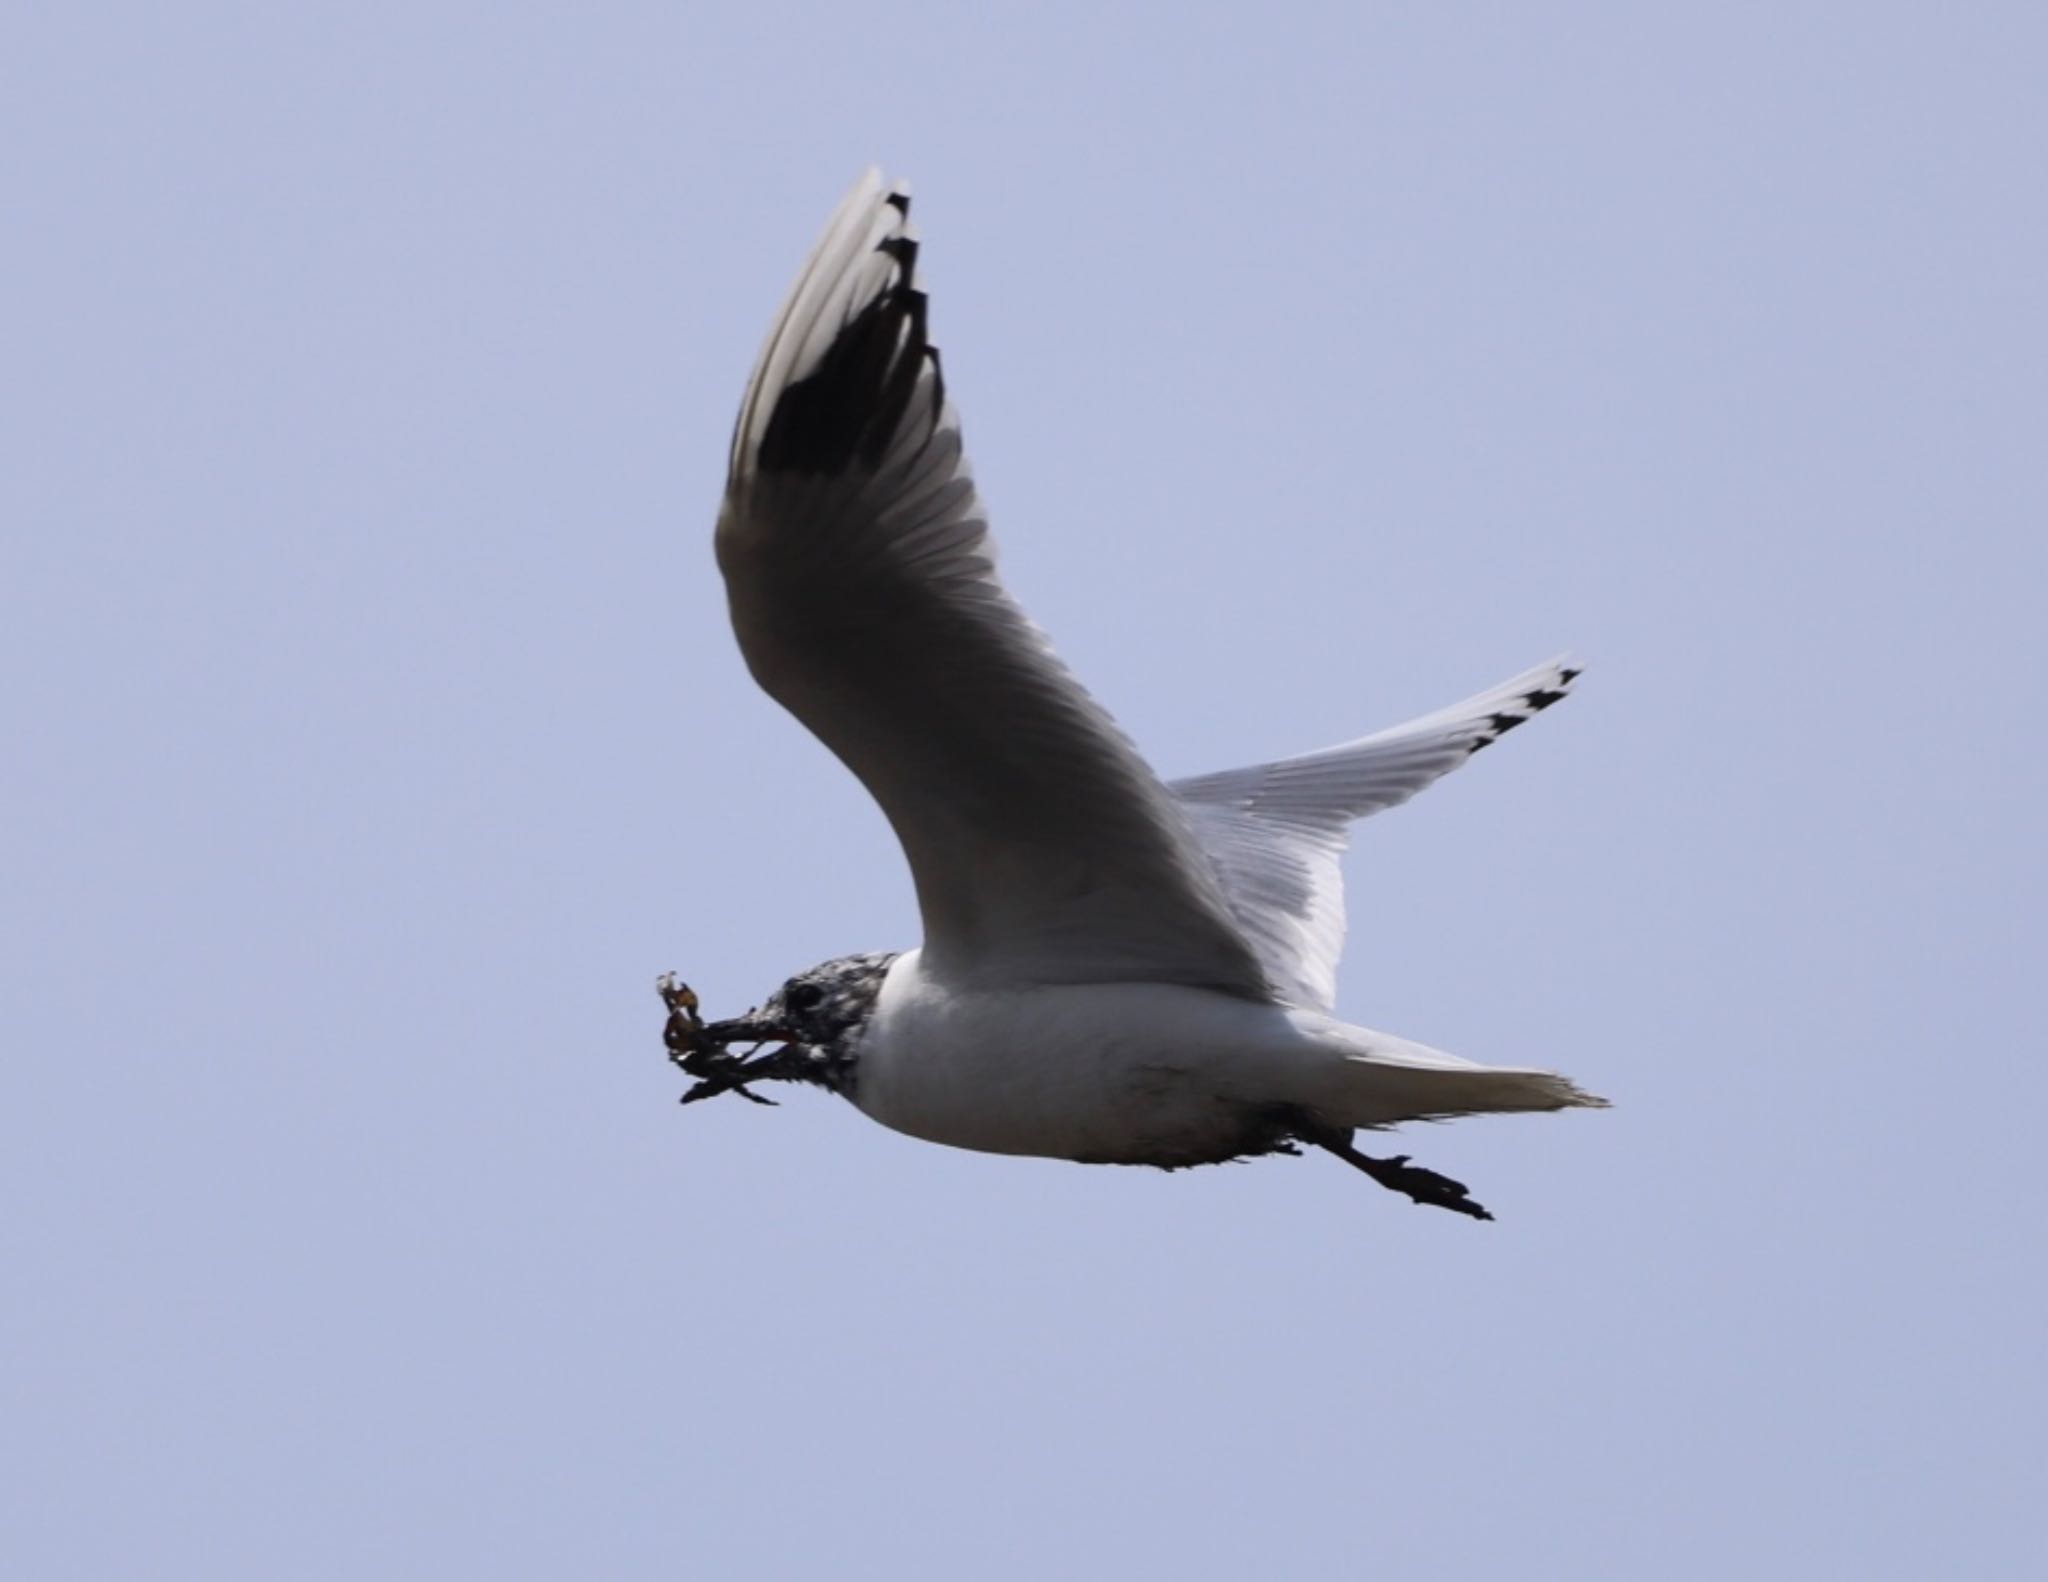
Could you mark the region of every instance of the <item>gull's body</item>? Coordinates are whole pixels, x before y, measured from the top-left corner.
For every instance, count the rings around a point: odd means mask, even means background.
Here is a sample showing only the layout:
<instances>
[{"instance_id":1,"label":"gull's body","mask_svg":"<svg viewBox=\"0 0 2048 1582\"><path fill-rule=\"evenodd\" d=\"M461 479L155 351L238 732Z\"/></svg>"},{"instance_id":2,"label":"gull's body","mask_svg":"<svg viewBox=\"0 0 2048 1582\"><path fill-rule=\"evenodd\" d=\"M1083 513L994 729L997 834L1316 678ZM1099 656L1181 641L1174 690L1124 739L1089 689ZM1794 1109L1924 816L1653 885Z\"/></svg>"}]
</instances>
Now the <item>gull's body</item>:
<instances>
[{"instance_id":1,"label":"gull's body","mask_svg":"<svg viewBox=\"0 0 2048 1582\"><path fill-rule=\"evenodd\" d=\"M1170 984L1120 983L957 989L927 974L916 950L895 959L878 998L849 1096L863 1112L894 1129L929 1140L992 1152L1044 1156L1096 1163L1200 1164L1262 1151L1275 1139L1269 1113L1284 1093L1303 1099L1335 1065L1314 1026L1296 1027L1297 1012L1210 990Z\"/></svg>"},{"instance_id":2,"label":"gull's body","mask_svg":"<svg viewBox=\"0 0 2048 1582\"><path fill-rule=\"evenodd\" d=\"M915 950L892 962L858 1051L857 1078L847 1095L870 1117L915 1137L983 1151L1109 1163L1179 1166L1213 1163L1266 1151L1291 1134L1283 1117L1313 1116L1334 1127L1376 1127L1413 1119L1493 1108L1530 1108L1525 1072L1497 1073L1315 1012L1174 984L1122 983L956 989L926 973Z\"/></svg>"},{"instance_id":3,"label":"gull's body","mask_svg":"<svg viewBox=\"0 0 2048 1582\"><path fill-rule=\"evenodd\" d=\"M926 328L907 198L868 175L840 207L771 332L742 405L716 541L737 636L754 677L851 767L883 807L910 861L926 932L923 947L891 957L841 958L792 979L758 1013L717 1028L722 1039L784 1039L810 1063L798 1068L895 1130L960 1147L1097 1162L1190 1166L1312 1141L1386 1177L1347 1147L1352 1129L1486 1111L1552 1109L1601 1103L1551 1072L1479 1066L1334 1017L1335 968L1344 931L1340 860L1352 821L1400 802L1563 695L1578 672L1556 662L1430 717L1317 754L1164 785L999 584L991 540Z\"/></svg>"}]
</instances>

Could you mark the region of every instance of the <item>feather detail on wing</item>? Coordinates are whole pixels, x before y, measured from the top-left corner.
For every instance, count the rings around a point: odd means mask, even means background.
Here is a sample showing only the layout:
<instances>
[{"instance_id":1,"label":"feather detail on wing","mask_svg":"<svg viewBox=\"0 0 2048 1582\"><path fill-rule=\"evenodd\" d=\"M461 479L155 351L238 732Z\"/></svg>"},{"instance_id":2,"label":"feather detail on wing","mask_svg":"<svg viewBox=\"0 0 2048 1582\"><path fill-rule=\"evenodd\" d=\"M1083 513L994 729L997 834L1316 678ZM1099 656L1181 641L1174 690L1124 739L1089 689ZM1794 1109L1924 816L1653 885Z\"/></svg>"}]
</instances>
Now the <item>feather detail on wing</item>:
<instances>
[{"instance_id":1,"label":"feather detail on wing","mask_svg":"<svg viewBox=\"0 0 2048 1582\"><path fill-rule=\"evenodd\" d=\"M907 194L869 173L842 204L805 267L764 348L740 410L716 541L736 634L752 674L860 778L888 817L909 859L925 924L924 967L960 981L1173 981L1264 999L1265 974L1176 802L998 582L994 548L928 330Z\"/></svg>"},{"instance_id":2,"label":"feather detail on wing","mask_svg":"<svg viewBox=\"0 0 2048 1582\"><path fill-rule=\"evenodd\" d=\"M1566 695L1581 671L1561 658L1444 710L1359 740L1291 759L1177 781L1169 788L1180 798L1200 841L1217 870L1239 926L1257 949L1278 996L1291 1005L1329 1011L1346 927L1341 862L1353 821L1399 804Z\"/></svg>"}]
</instances>

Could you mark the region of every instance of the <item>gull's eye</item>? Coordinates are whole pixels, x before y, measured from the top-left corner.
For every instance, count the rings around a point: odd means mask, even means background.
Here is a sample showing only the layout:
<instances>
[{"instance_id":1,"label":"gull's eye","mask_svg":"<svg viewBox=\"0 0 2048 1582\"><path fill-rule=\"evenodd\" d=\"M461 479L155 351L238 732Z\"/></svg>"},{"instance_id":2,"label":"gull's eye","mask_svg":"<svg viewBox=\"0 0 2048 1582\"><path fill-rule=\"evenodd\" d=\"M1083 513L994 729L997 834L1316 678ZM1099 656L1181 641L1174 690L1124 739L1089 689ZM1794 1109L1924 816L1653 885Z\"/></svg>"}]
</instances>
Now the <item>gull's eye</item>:
<instances>
[{"instance_id":1,"label":"gull's eye","mask_svg":"<svg viewBox=\"0 0 2048 1582\"><path fill-rule=\"evenodd\" d=\"M785 992L785 1003L790 1009L800 1012L807 1012L816 1008L824 997L824 991L816 983L804 982L792 986Z\"/></svg>"}]
</instances>

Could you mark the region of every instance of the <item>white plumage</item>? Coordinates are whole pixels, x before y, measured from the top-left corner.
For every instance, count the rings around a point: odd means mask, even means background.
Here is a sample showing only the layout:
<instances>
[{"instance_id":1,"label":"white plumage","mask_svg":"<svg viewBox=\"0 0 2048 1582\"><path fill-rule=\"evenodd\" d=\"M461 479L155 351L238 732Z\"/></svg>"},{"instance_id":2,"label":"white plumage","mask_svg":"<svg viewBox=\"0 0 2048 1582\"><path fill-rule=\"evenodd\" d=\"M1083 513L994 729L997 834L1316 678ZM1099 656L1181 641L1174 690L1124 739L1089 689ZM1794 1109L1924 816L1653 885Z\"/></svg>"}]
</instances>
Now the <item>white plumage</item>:
<instances>
[{"instance_id":1,"label":"white plumage","mask_svg":"<svg viewBox=\"0 0 2048 1582\"><path fill-rule=\"evenodd\" d=\"M736 633L753 676L858 774L888 816L912 869L925 929L924 946L868 971L817 970L836 992L834 1021L809 1028L842 1055L833 1084L885 1125L955 1146L1104 1162L1194 1164L1311 1140L1370 1168L1344 1144L1352 1128L1482 1111L1551 1109L1601 1103L1550 1072L1477 1066L1331 1016L1344 916L1339 862L1352 821L1403 801L1566 693L1577 671L1559 660L1411 724L1298 758L1163 784L1000 585L992 541L926 324L907 195L868 174L839 207L784 305L742 401L716 540ZM801 975L751 1021L752 1036L806 1039Z\"/></svg>"}]
</instances>

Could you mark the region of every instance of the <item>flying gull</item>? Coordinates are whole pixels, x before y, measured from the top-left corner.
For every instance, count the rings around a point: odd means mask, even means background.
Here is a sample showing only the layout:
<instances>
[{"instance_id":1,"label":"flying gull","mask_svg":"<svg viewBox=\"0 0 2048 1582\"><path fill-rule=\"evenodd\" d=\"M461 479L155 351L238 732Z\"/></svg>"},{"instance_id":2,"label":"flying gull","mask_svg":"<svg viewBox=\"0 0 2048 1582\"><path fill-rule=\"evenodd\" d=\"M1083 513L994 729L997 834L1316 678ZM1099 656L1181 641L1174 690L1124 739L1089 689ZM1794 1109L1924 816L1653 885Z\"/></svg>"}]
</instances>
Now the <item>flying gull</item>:
<instances>
[{"instance_id":1,"label":"flying gull","mask_svg":"<svg viewBox=\"0 0 2048 1582\"><path fill-rule=\"evenodd\" d=\"M1430 716L1303 757L1163 783L1005 590L928 320L907 191L868 172L837 209L774 324L741 403L715 541L735 631L752 676L858 776L886 814L911 867L925 937L918 949L842 956L796 974L747 1016L706 1024L688 987L664 977L670 1056L697 1080L685 1101L782 1079L824 1086L885 1126L932 1141L987 1152L1178 1168L1314 1146L1416 1201L1490 1219L1461 1184L1400 1157L1369 1157L1352 1145L1355 1131L1478 1113L1597 1107L1605 1102L1547 1070L1484 1066L1336 1018L1335 973L1345 928L1340 861L1353 821L1400 803L1566 695L1579 671L1560 659Z\"/></svg>"}]
</instances>

